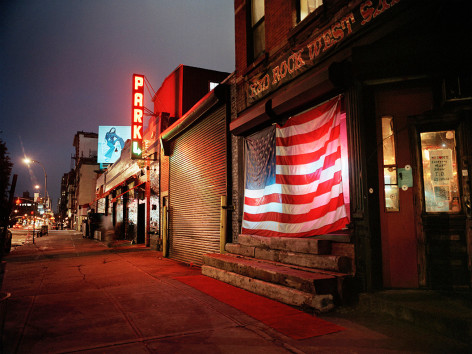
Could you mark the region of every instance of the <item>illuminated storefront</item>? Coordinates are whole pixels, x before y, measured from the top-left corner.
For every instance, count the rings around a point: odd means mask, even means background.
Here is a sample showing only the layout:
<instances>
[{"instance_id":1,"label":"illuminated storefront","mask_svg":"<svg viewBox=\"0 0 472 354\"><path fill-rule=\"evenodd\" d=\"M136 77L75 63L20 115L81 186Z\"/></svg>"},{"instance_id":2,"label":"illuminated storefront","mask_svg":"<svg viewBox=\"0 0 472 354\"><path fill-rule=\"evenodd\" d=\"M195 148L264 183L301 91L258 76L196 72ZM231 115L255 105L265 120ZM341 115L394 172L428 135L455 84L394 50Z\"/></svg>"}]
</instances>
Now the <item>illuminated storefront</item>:
<instances>
[{"instance_id":1,"label":"illuminated storefront","mask_svg":"<svg viewBox=\"0 0 472 354\"><path fill-rule=\"evenodd\" d=\"M148 84L144 75L133 75L131 97L131 138L126 141L120 155L114 163L109 165L97 179L95 205L97 213L103 215L102 230L100 236L103 240L107 235L145 245L157 250L162 249L162 234L161 221L163 216L162 209L169 200L169 158L161 154L160 134L181 117L209 92L211 84L222 81L229 74L210 70L180 65L167 77L152 98L154 102L154 113L145 107L144 86ZM118 144L119 140L115 138L114 143ZM113 127L108 130L104 129L108 134ZM113 132L118 133L117 129Z\"/></svg>"},{"instance_id":2,"label":"illuminated storefront","mask_svg":"<svg viewBox=\"0 0 472 354\"><path fill-rule=\"evenodd\" d=\"M303 237L316 237L330 240L353 260L353 274L361 289L398 288L448 288L467 287L471 285L471 231L470 187L472 78L471 71L470 32L464 25L469 8L467 1L417 3L405 0L350 1L342 6L329 1L317 3L309 14L294 2L288 2L276 10L268 2L247 1L244 5L236 6L236 113L230 124L233 140L233 150L241 156L237 167L233 166L233 175L246 182L235 187L233 221L233 239L236 243L239 233L270 236ZM248 146L256 137L274 126L277 132L293 124L299 115L324 106L339 97L345 119L345 154L339 159L348 171L342 175L342 183L346 185L344 200L348 221L336 226L327 233L318 230L306 231L301 226L301 213L313 214L318 204L309 212L305 209L276 216L275 212L257 214L250 199L253 187L247 184L249 165L246 158ZM264 230L263 223L286 220L276 228ZM327 225L332 225L340 219L328 218ZM277 179L282 170L277 159ZM280 135L276 135L278 150L281 145ZM284 227L288 222L295 225L291 230ZM268 230L287 230L282 233ZM267 153L262 147L258 153Z\"/></svg>"}]
</instances>

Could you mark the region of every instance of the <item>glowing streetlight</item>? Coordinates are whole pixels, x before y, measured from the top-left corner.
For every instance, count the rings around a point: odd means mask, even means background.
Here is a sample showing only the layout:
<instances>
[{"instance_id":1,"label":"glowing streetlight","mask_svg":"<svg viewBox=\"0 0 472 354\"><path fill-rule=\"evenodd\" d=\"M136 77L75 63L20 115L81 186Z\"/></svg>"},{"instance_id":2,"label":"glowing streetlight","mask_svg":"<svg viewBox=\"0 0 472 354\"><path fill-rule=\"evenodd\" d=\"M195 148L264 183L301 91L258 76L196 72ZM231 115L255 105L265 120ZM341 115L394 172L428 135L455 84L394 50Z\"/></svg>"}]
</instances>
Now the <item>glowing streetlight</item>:
<instances>
[{"instance_id":1,"label":"glowing streetlight","mask_svg":"<svg viewBox=\"0 0 472 354\"><path fill-rule=\"evenodd\" d=\"M24 158L24 163L27 163L25 164L29 165L32 163L36 163L40 165L43 169L45 178L45 190L44 195L47 205L49 200L47 192L47 176L46 171L44 167L39 161L33 160L29 158ZM39 189L39 186L35 186L35 188L38 187Z\"/></svg>"}]
</instances>

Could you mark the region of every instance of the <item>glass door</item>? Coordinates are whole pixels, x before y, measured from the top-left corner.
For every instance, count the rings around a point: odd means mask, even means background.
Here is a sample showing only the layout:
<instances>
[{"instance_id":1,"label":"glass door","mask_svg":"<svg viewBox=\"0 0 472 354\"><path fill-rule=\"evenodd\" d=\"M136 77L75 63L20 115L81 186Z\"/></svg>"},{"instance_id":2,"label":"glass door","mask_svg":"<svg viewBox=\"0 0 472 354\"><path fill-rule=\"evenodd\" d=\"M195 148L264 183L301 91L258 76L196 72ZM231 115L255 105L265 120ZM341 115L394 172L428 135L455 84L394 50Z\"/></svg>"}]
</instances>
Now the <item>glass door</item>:
<instances>
[{"instance_id":1,"label":"glass door","mask_svg":"<svg viewBox=\"0 0 472 354\"><path fill-rule=\"evenodd\" d=\"M422 158L425 210L428 213L457 213L461 211L460 191L459 187L456 145L456 132L453 130L443 130L445 131L424 132L420 134Z\"/></svg>"}]
</instances>

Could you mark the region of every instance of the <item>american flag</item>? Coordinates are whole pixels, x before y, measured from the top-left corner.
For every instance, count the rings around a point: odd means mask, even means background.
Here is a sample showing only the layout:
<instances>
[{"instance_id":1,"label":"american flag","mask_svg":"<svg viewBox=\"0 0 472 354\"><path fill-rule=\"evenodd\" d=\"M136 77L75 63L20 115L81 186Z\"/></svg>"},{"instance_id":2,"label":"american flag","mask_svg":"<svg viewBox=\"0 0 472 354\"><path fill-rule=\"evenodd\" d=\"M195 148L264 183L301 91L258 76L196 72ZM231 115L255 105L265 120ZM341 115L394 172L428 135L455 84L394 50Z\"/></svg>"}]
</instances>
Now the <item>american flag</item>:
<instances>
[{"instance_id":1,"label":"american flag","mask_svg":"<svg viewBox=\"0 0 472 354\"><path fill-rule=\"evenodd\" d=\"M242 233L273 237L309 237L340 230L348 223L347 215L343 192L341 155L340 96L320 106L290 119L283 127L277 125L266 129L246 139L246 178L244 211Z\"/></svg>"}]
</instances>

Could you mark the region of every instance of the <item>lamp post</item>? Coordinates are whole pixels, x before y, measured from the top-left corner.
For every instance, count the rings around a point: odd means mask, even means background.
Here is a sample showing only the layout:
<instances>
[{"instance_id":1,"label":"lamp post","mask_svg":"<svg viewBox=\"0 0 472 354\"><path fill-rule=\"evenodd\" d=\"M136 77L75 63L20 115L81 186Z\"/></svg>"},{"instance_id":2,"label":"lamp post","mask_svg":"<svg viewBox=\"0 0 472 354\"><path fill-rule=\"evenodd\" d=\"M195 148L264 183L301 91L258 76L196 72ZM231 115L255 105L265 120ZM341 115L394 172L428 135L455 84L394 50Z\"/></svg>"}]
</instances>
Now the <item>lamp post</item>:
<instances>
[{"instance_id":1,"label":"lamp post","mask_svg":"<svg viewBox=\"0 0 472 354\"><path fill-rule=\"evenodd\" d=\"M46 207L49 203L49 200L47 192L47 176L45 168L39 161L34 160L27 158L26 157L23 161L28 165L32 163L37 163L43 168L45 179L45 192L44 197L46 201Z\"/></svg>"},{"instance_id":2,"label":"lamp post","mask_svg":"<svg viewBox=\"0 0 472 354\"><path fill-rule=\"evenodd\" d=\"M33 228L32 237L32 241L33 245L35 243L34 239L35 231L35 226L36 218L35 213L33 210L31 213L33 216Z\"/></svg>"}]
</instances>

